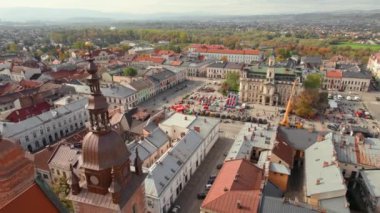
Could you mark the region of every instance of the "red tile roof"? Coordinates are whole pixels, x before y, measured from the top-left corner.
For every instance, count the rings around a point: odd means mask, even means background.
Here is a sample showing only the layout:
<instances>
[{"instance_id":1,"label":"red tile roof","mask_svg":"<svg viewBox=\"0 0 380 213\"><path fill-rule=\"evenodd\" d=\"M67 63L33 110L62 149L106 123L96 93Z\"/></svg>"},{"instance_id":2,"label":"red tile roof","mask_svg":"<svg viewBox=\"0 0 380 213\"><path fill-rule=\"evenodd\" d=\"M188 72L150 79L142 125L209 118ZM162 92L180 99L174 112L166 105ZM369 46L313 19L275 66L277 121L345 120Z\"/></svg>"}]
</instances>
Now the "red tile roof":
<instances>
[{"instance_id":1,"label":"red tile roof","mask_svg":"<svg viewBox=\"0 0 380 213\"><path fill-rule=\"evenodd\" d=\"M165 55L172 56L176 53L175 52L171 50L157 50L153 53L156 55L161 56Z\"/></svg>"},{"instance_id":2,"label":"red tile roof","mask_svg":"<svg viewBox=\"0 0 380 213\"><path fill-rule=\"evenodd\" d=\"M83 71L61 71L45 73L47 74L53 78L55 80L65 80L63 79L70 80L79 80L87 78L89 75L86 71L82 70Z\"/></svg>"},{"instance_id":3,"label":"red tile roof","mask_svg":"<svg viewBox=\"0 0 380 213\"><path fill-rule=\"evenodd\" d=\"M163 64L165 62L165 58L155 57L141 55L133 59L133 61L140 62L151 62L159 64Z\"/></svg>"},{"instance_id":4,"label":"red tile roof","mask_svg":"<svg viewBox=\"0 0 380 213\"><path fill-rule=\"evenodd\" d=\"M40 81L28 80L22 79L24 80L22 80L19 82L20 86L24 87L25 88L36 88L42 85L44 83Z\"/></svg>"},{"instance_id":5,"label":"red tile roof","mask_svg":"<svg viewBox=\"0 0 380 213\"><path fill-rule=\"evenodd\" d=\"M36 183L32 184L29 188L19 195L12 200L1 209L0 208L0 212L14 213L25 212L43 212L50 213L59 212L58 210L41 189Z\"/></svg>"},{"instance_id":6,"label":"red tile roof","mask_svg":"<svg viewBox=\"0 0 380 213\"><path fill-rule=\"evenodd\" d=\"M201 208L215 212L225 213L236 212L257 212L260 198L260 194L263 184L263 171L247 160L243 159L234 160L226 161L220 171L214 183L202 204ZM240 201L242 208L238 208L237 202Z\"/></svg>"},{"instance_id":7,"label":"red tile roof","mask_svg":"<svg viewBox=\"0 0 380 213\"><path fill-rule=\"evenodd\" d=\"M170 65L175 66L180 66L183 62L179 60L178 61L174 61L170 62Z\"/></svg>"},{"instance_id":8,"label":"red tile roof","mask_svg":"<svg viewBox=\"0 0 380 213\"><path fill-rule=\"evenodd\" d=\"M277 142L274 147L272 151L272 153L281 159L285 162L292 168L294 159L293 152L294 154L294 150L287 144L283 138L277 137Z\"/></svg>"},{"instance_id":9,"label":"red tile roof","mask_svg":"<svg viewBox=\"0 0 380 213\"><path fill-rule=\"evenodd\" d=\"M11 122L17 122L22 121L30 117L42 114L42 113L50 110L51 106L50 104L46 102L43 102L32 106L19 109L12 112L6 117L6 121L7 120Z\"/></svg>"},{"instance_id":10,"label":"red tile roof","mask_svg":"<svg viewBox=\"0 0 380 213\"><path fill-rule=\"evenodd\" d=\"M326 76L326 77L331 78L342 78L342 71L340 70L330 70L332 71L327 71Z\"/></svg>"},{"instance_id":11,"label":"red tile roof","mask_svg":"<svg viewBox=\"0 0 380 213\"><path fill-rule=\"evenodd\" d=\"M16 83L7 83L3 85L0 85L0 95L3 95L16 92L22 91L24 88Z\"/></svg>"},{"instance_id":12,"label":"red tile roof","mask_svg":"<svg viewBox=\"0 0 380 213\"><path fill-rule=\"evenodd\" d=\"M55 151L58 147L59 143L57 143L53 145L50 145L50 147L44 149L38 152L33 154L34 162L36 169L44 170L45 171L49 171L48 162L51 157Z\"/></svg>"}]
</instances>

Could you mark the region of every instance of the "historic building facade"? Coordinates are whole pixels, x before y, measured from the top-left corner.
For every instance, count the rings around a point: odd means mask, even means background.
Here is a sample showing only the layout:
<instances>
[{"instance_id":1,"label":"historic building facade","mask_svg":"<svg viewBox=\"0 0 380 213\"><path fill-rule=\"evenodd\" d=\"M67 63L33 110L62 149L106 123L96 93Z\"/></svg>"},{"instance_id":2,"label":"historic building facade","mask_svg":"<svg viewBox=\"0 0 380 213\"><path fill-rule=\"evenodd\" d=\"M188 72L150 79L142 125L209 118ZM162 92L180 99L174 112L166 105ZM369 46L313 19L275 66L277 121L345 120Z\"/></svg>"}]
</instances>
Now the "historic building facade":
<instances>
[{"instance_id":1,"label":"historic building facade","mask_svg":"<svg viewBox=\"0 0 380 213\"><path fill-rule=\"evenodd\" d=\"M247 68L243 70L240 79L240 83L239 96L240 102L249 103L253 103L272 106L285 105L287 102L290 96L293 84L293 83L297 78L300 82L302 78L302 72L297 70L281 67L275 67L275 57L271 55L268 61L268 66L260 66L260 63L258 66ZM296 87L298 92L299 91L301 83Z\"/></svg>"}]
</instances>

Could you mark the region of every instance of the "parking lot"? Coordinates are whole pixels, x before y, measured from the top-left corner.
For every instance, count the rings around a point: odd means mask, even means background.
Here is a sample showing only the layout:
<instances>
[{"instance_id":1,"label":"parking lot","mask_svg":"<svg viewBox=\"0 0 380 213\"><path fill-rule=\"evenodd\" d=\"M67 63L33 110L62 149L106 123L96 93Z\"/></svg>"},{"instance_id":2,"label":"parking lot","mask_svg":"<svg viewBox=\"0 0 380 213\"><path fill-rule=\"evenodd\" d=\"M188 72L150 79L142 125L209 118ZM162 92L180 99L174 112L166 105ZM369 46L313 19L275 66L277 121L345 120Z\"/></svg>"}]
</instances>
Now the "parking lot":
<instances>
[{"instance_id":1,"label":"parking lot","mask_svg":"<svg viewBox=\"0 0 380 213\"><path fill-rule=\"evenodd\" d=\"M348 93L340 93L342 97L338 100L335 101L338 103L338 108L331 112L326 114L324 124L327 129L340 131L344 127L348 128L352 126L360 128L367 129L370 134L374 137L377 137L379 134L379 128L376 119L378 116L380 111L379 107L373 107L373 105L380 106L377 102L373 96L373 100L369 100L368 94L357 94L358 97L360 97L360 100L347 100L348 94L351 98L353 96ZM334 124L337 128L333 128ZM372 107L366 107L370 105Z\"/></svg>"}]
</instances>

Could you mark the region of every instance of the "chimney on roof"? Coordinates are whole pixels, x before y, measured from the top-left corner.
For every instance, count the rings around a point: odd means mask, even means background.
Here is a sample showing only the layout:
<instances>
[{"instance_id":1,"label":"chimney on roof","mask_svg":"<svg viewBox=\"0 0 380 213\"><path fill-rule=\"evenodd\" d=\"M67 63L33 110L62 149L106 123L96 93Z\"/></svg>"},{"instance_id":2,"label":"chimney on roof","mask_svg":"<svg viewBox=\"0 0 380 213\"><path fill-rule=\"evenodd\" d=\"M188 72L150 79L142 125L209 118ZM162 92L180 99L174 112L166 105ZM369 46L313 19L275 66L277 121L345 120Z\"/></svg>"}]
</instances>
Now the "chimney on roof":
<instances>
[{"instance_id":1,"label":"chimney on roof","mask_svg":"<svg viewBox=\"0 0 380 213\"><path fill-rule=\"evenodd\" d=\"M205 117L204 119L204 123L207 123L207 119Z\"/></svg>"},{"instance_id":2,"label":"chimney on roof","mask_svg":"<svg viewBox=\"0 0 380 213\"><path fill-rule=\"evenodd\" d=\"M243 207L240 200L237 200L237 207L238 209L242 209Z\"/></svg>"},{"instance_id":3,"label":"chimney on roof","mask_svg":"<svg viewBox=\"0 0 380 213\"><path fill-rule=\"evenodd\" d=\"M185 115L184 120L187 120L187 116L186 117Z\"/></svg>"},{"instance_id":4,"label":"chimney on roof","mask_svg":"<svg viewBox=\"0 0 380 213\"><path fill-rule=\"evenodd\" d=\"M244 134L244 141L247 141L247 138Z\"/></svg>"},{"instance_id":5,"label":"chimney on roof","mask_svg":"<svg viewBox=\"0 0 380 213\"><path fill-rule=\"evenodd\" d=\"M49 144L45 146L47 150L51 151L53 149L50 144Z\"/></svg>"},{"instance_id":6,"label":"chimney on roof","mask_svg":"<svg viewBox=\"0 0 380 213\"><path fill-rule=\"evenodd\" d=\"M194 130L199 133L200 133L200 127L196 126L194 126Z\"/></svg>"},{"instance_id":7,"label":"chimney on roof","mask_svg":"<svg viewBox=\"0 0 380 213\"><path fill-rule=\"evenodd\" d=\"M321 178L318 178L316 181L316 185L320 185L321 183Z\"/></svg>"},{"instance_id":8,"label":"chimney on roof","mask_svg":"<svg viewBox=\"0 0 380 213\"><path fill-rule=\"evenodd\" d=\"M323 162L323 167L325 167L329 166L329 163L326 161Z\"/></svg>"}]
</instances>

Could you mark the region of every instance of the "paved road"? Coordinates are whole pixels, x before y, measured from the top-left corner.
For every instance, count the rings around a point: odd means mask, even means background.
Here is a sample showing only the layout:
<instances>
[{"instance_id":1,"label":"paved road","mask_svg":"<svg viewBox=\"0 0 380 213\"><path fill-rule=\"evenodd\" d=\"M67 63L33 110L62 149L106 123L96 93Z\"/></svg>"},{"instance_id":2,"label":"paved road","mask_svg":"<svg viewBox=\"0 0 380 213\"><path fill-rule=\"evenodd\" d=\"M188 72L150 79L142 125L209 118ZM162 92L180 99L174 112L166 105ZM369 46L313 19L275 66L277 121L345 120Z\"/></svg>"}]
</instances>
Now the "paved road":
<instances>
[{"instance_id":1,"label":"paved road","mask_svg":"<svg viewBox=\"0 0 380 213\"><path fill-rule=\"evenodd\" d=\"M194 91L198 88L202 86L207 83L200 81L184 81L176 86L156 95L156 96L153 97L139 104L138 107L147 108L145 109L152 110L158 110L162 109L163 106L168 106L172 105L185 95L189 94ZM178 91L175 91L179 88L184 87L182 86L187 85L187 87ZM168 102L170 103L166 103L166 100L170 101ZM163 98L167 98L164 101Z\"/></svg>"},{"instance_id":2,"label":"paved road","mask_svg":"<svg viewBox=\"0 0 380 213\"><path fill-rule=\"evenodd\" d=\"M184 189L180 194L174 205L180 205L181 207L180 213L199 213L202 200L197 200L197 193L204 191L204 188L207 182L210 175L216 175L218 171L216 168L216 165L224 161L225 156L224 155L225 152L228 152L233 143L233 139L223 138L219 138L219 139L196 171L193 175L190 180L187 184Z\"/></svg>"}]
</instances>

